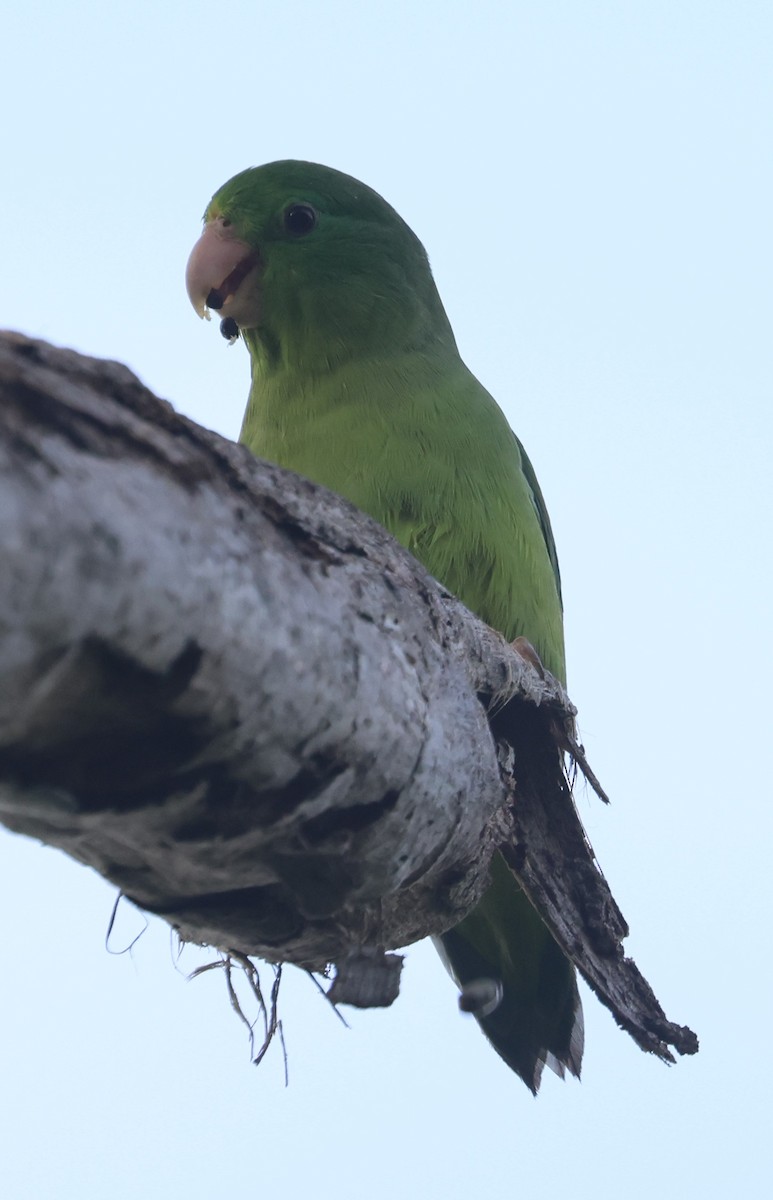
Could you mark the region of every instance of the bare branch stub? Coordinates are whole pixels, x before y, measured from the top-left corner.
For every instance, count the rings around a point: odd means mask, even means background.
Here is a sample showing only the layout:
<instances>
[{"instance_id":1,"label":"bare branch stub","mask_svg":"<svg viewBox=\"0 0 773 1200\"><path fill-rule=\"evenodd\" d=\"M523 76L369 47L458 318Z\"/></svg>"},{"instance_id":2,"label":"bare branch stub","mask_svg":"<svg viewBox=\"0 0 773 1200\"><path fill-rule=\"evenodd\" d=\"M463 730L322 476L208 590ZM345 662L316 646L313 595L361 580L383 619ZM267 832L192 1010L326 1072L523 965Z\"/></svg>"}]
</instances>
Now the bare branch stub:
<instances>
[{"instance_id":1,"label":"bare branch stub","mask_svg":"<svg viewBox=\"0 0 773 1200\"><path fill-rule=\"evenodd\" d=\"M389 1007L398 998L403 959L401 955L387 954L377 946L356 951L336 965L336 978L326 995L332 1004L347 1004L358 1008Z\"/></svg>"}]
</instances>

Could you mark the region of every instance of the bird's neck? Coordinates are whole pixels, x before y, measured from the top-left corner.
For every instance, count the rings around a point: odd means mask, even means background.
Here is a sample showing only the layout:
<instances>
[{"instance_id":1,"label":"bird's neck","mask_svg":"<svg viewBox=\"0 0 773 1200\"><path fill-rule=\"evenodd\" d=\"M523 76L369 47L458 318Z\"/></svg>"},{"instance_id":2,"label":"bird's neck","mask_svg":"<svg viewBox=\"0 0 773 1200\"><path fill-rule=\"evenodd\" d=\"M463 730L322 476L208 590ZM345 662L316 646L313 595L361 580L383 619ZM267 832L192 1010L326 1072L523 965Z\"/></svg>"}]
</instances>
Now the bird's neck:
<instances>
[{"instance_id":1,"label":"bird's neck","mask_svg":"<svg viewBox=\"0 0 773 1200\"><path fill-rule=\"evenodd\" d=\"M417 391L427 392L455 361L463 371L456 350L431 346L423 351L405 350L352 355L308 369L296 364L266 364L262 357L252 356L252 384L240 438L255 454L297 472L344 495L368 511L373 509L353 477L361 481L367 473L367 463L384 439L395 439L397 432L413 428L412 409Z\"/></svg>"},{"instance_id":2,"label":"bird's neck","mask_svg":"<svg viewBox=\"0 0 773 1200\"><path fill-rule=\"evenodd\" d=\"M324 360L285 362L282 357L254 352L254 338L246 336L251 358L251 388L240 437L256 454L313 478L318 478L308 464L319 461L319 444L340 436L347 419L361 423L368 420L367 411L373 392L372 382L390 374L394 368L385 356L344 354ZM329 480L317 479L334 487Z\"/></svg>"}]
</instances>

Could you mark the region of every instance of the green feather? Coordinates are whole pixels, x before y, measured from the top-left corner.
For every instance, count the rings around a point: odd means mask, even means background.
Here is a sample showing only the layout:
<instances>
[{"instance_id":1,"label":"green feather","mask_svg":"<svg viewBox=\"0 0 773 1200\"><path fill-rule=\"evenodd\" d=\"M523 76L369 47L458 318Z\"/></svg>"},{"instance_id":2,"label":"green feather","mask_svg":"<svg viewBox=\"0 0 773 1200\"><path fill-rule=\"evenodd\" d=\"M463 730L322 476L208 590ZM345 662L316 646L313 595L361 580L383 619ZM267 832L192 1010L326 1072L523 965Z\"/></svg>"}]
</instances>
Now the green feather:
<instances>
[{"instance_id":1,"label":"green feather","mask_svg":"<svg viewBox=\"0 0 773 1200\"><path fill-rule=\"evenodd\" d=\"M208 221L225 220L258 255L260 263L255 305L242 304L238 321L252 361L252 386L240 438L257 454L339 492L378 520L467 606L510 639L525 635L550 671L565 680L562 608L557 558L548 515L531 463L494 400L462 363L421 242L380 195L350 177L313 163L280 162L242 172L217 192L206 213ZM536 1093L543 1064L578 1074L582 1050L582 1018L574 970L520 889L504 861L496 855L490 887L475 910L443 939L443 954L460 985L483 976L502 981L503 1002L479 1023L497 1051ZM317 224L300 235L288 228L287 212L297 205L312 206Z\"/></svg>"}]
</instances>

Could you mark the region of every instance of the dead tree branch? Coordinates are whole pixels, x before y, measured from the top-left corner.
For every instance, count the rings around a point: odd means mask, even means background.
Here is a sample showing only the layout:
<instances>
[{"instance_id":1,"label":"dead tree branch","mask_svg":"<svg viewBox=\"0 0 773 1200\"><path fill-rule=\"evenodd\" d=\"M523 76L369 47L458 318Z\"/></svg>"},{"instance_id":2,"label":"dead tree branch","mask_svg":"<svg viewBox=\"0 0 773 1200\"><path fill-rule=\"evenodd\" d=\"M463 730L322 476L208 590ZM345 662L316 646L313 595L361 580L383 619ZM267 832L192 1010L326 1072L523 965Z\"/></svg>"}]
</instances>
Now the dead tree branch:
<instances>
[{"instance_id":1,"label":"dead tree branch","mask_svg":"<svg viewBox=\"0 0 773 1200\"><path fill-rule=\"evenodd\" d=\"M0 349L0 818L9 828L59 847L95 868L141 906L166 918L185 938L239 953L314 966L404 944L455 925L480 896L493 849L502 849L531 898L588 981L640 1045L664 1057L698 1048L691 1031L670 1024L621 944L627 930L585 838L562 770L560 750L571 744L573 710L562 689L462 607L377 525L341 499L178 416L120 364L97 361L16 335L3 335Z\"/></svg>"}]
</instances>

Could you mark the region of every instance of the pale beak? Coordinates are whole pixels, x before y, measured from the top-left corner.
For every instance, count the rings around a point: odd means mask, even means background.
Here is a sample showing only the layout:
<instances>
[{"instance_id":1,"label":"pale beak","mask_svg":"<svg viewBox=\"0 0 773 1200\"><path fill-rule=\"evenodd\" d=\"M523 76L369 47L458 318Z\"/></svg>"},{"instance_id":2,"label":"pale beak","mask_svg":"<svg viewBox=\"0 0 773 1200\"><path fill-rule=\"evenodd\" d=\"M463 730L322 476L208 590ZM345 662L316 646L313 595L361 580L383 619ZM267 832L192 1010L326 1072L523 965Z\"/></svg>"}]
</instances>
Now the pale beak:
<instances>
[{"instance_id":1,"label":"pale beak","mask_svg":"<svg viewBox=\"0 0 773 1200\"><path fill-rule=\"evenodd\" d=\"M256 251L233 233L231 225L226 223L224 218L218 217L208 222L200 238L191 252L186 269L186 287L191 304L200 317L209 319L209 309L214 309L223 315L230 315L230 302L245 279L259 263L259 257Z\"/></svg>"}]
</instances>

